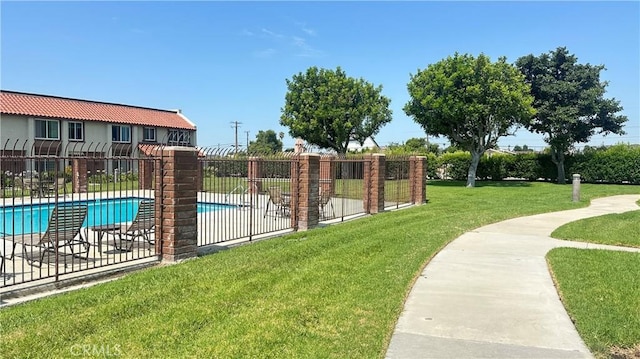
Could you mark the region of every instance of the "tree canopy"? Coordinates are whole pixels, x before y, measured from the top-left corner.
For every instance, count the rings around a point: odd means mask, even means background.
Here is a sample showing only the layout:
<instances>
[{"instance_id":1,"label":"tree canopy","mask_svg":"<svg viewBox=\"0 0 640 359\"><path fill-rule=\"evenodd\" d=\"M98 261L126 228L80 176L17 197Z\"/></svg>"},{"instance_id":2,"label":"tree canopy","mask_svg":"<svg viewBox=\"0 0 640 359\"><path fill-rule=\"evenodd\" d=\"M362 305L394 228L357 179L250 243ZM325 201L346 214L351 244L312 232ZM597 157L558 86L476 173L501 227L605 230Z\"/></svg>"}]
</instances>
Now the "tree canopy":
<instances>
[{"instance_id":1,"label":"tree canopy","mask_svg":"<svg viewBox=\"0 0 640 359\"><path fill-rule=\"evenodd\" d=\"M249 143L248 153L253 154L264 154L281 152L283 147L283 143L278 137L275 131L271 130L264 131L260 130L256 136L256 140Z\"/></svg>"},{"instance_id":2,"label":"tree canopy","mask_svg":"<svg viewBox=\"0 0 640 359\"><path fill-rule=\"evenodd\" d=\"M476 169L481 155L488 149L496 146L499 138L511 134L520 125L527 124L534 113L529 87L524 81L523 75L503 57L493 64L484 53L476 57L467 54L461 55L456 53L412 75L407 87L411 98L404 107L405 113L413 118L429 135L444 136L453 144L470 151L472 159L468 173L467 186L471 187L475 186Z\"/></svg>"},{"instance_id":3,"label":"tree canopy","mask_svg":"<svg viewBox=\"0 0 640 359\"><path fill-rule=\"evenodd\" d=\"M367 138L378 133L382 126L391 121L390 99L381 94L382 86L377 87L361 78L357 79L348 77L344 71L339 67L335 70L320 69L316 67L311 67L304 73L300 73L286 80L288 89L280 120L280 124L289 128L289 134L293 137L299 137L311 144L327 149L332 149L339 153L346 153L348 144L352 140L358 141L362 145Z\"/></svg>"},{"instance_id":4,"label":"tree canopy","mask_svg":"<svg viewBox=\"0 0 640 359\"><path fill-rule=\"evenodd\" d=\"M545 141L550 145L553 162L557 165L558 173L557 183L565 183L564 155L576 143L587 143L594 134L624 134L622 127L627 120L626 116L615 114L623 109L618 100L604 98L607 83L600 81L600 72L606 68L601 65L579 64L577 57L569 53L565 47L560 47L555 50L536 56L531 54L518 59L516 65L531 86L531 92L534 97L534 107L538 110L529 126L530 130L544 135Z\"/></svg>"}]
</instances>

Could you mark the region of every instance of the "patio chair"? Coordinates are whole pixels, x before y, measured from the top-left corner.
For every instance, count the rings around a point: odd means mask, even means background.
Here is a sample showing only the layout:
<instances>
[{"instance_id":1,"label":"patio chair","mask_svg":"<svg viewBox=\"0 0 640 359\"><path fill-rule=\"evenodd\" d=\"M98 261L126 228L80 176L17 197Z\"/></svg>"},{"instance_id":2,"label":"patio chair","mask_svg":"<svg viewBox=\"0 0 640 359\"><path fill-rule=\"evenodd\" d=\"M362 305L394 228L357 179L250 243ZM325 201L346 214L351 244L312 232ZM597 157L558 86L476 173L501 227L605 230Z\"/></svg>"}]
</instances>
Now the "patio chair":
<instances>
[{"instance_id":1,"label":"patio chair","mask_svg":"<svg viewBox=\"0 0 640 359\"><path fill-rule=\"evenodd\" d=\"M23 181L21 177L15 177L13 183L13 188L17 193L18 189L21 193L21 195L24 195L24 185Z\"/></svg>"},{"instance_id":2,"label":"patio chair","mask_svg":"<svg viewBox=\"0 0 640 359\"><path fill-rule=\"evenodd\" d=\"M62 194L66 196L66 182L64 177L58 177L55 182L49 183L47 188L46 191L47 196L54 195Z\"/></svg>"},{"instance_id":3,"label":"patio chair","mask_svg":"<svg viewBox=\"0 0 640 359\"><path fill-rule=\"evenodd\" d=\"M271 205L275 206L275 214L284 216L288 215L290 207L290 195L283 193L281 187L269 187L267 191L269 195L269 200L263 216L265 219Z\"/></svg>"},{"instance_id":4,"label":"patio chair","mask_svg":"<svg viewBox=\"0 0 640 359\"><path fill-rule=\"evenodd\" d=\"M22 179L23 186L23 190L25 189L29 189L31 198L32 197L42 197L43 192L43 188L40 186L42 185L38 178L32 178L28 177Z\"/></svg>"},{"instance_id":5,"label":"patio chair","mask_svg":"<svg viewBox=\"0 0 640 359\"><path fill-rule=\"evenodd\" d=\"M335 212L333 204L331 200L332 196L333 195L329 192L321 191L320 194L319 204L320 210L320 214L321 218L327 218L325 211L325 208L330 207L331 209L332 214L331 218L335 217Z\"/></svg>"},{"instance_id":6,"label":"patio chair","mask_svg":"<svg viewBox=\"0 0 640 359\"><path fill-rule=\"evenodd\" d=\"M144 200L140 202L138 210L134 219L130 224L123 225L117 230L112 232L117 238L115 245L116 249L121 250L124 248L123 244L128 244L125 249L128 251L132 250L134 243L137 239L142 239L151 245L155 245L155 237L151 237L155 230L155 204L154 200Z\"/></svg>"},{"instance_id":7,"label":"patio chair","mask_svg":"<svg viewBox=\"0 0 640 359\"><path fill-rule=\"evenodd\" d=\"M55 255L60 254L60 248L69 247L71 254L75 256L74 247L80 245L84 248L86 253L84 259L88 258L90 244L86 239L82 237L80 230L87 214L88 208L86 204L79 205L75 204L71 205L56 205L51 214L46 231L43 234L14 236L12 253L9 259L13 258L17 244L22 244L24 257L29 264L33 266L35 262L39 263L38 267L42 266L45 257L48 253ZM27 247L32 247L32 250L27 250Z\"/></svg>"}]
</instances>

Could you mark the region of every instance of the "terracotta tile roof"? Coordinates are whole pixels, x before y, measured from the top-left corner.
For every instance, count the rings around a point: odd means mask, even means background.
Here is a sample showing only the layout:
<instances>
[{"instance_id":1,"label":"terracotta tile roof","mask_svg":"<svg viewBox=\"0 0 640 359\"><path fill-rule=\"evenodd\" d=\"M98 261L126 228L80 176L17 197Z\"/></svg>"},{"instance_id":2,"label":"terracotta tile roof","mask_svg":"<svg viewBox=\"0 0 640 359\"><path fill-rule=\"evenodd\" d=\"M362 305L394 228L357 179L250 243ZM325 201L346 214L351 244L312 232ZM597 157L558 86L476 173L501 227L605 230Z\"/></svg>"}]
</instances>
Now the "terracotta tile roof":
<instances>
[{"instance_id":1,"label":"terracotta tile roof","mask_svg":"<svg viewBox=\"0 0 640 359\"><path fill-rule=\"evenodd\" d=\"M184 116L176 111L154 109L117 104L33 94L8 91L0 91L0 113L38 117L93 121L160 127L195 130L195 125Z\"/></svg>"}]
</instances>

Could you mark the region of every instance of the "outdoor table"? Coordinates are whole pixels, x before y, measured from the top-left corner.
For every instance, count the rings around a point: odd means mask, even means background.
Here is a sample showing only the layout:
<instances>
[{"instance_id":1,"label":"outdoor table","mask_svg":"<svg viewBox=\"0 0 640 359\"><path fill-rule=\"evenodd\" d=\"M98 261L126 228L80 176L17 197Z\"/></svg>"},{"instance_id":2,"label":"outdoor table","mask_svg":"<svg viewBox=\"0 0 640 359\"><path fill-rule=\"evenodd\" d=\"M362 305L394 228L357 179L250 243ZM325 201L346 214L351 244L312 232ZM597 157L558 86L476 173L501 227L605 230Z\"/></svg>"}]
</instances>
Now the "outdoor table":
<instances>
[{"instance_id":1,"label":"outdoor table","mask_svg":"<svg viewBox=\"0 0 640 359\"><path fill-rule=\"evenodd\" d=\"M93 226L89 227L86 227L86 236L88 241L88 230L90 229L98 234L98 239L97 244L99 253L102 253L102 241L104 236L108 233L113 233L121 230L121 224L104 224L102 225Z\"/></svg>"}]
</instances>

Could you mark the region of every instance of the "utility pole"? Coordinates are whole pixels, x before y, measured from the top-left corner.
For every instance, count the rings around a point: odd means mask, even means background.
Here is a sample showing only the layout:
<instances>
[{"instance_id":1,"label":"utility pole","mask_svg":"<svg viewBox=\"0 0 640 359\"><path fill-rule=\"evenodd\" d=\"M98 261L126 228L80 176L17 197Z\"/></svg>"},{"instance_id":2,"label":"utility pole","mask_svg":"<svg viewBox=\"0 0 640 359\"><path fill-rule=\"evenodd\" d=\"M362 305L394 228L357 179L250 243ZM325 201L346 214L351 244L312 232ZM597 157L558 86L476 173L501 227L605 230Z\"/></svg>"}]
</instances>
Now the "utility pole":
<instances>
[{"instance_id":1,"label":"utility pole","mask_svg":"<svg viewBox=\"0 0 640 359\"><path fill-rule=\"evenodd\" d=\"M249 148L249 135L250 131L248 130L246 131L244 131L246 135L246 149L248 155L249 151L248 153Z\"/></svg>"},{"instance_id":2,"label":"utility pole","mask_svg":"<svg viewBox=\"0 0 640 359\"><path fill-rule=\"evenodd\" d=\"M232 121L231 124L234 129L235 127L235 154L237 157L238 149L238 129L239 127L242 123L238 121Z\"/></svg>"}]
</instances>

